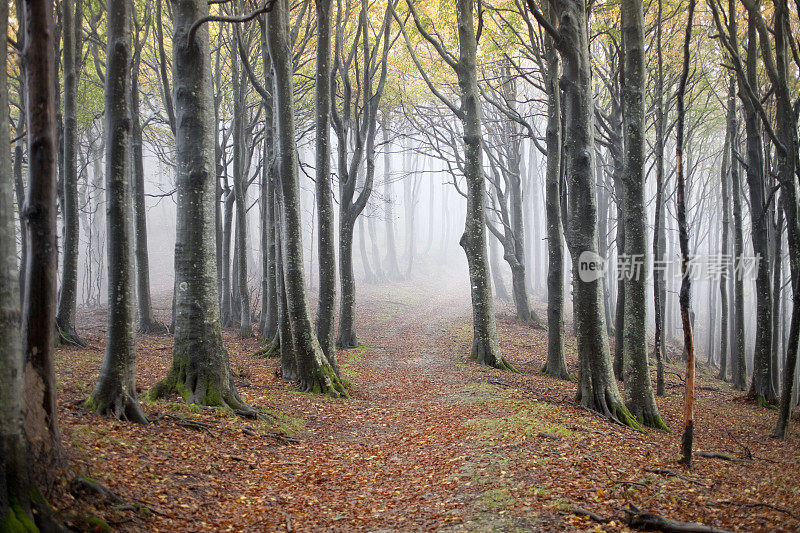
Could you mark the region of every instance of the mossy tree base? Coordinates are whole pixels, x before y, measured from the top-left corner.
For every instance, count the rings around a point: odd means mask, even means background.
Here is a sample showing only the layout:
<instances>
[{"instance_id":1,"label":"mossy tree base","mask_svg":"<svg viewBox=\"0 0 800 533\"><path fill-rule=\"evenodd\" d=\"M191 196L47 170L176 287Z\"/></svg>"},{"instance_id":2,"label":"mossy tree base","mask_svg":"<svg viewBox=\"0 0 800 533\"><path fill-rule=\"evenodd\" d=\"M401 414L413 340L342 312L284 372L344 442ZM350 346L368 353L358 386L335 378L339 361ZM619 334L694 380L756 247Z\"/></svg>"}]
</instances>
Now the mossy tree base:
<instances>
[{"instance_id":1,"label":"mossy tree base","mask_svg":"<svg viewBox=\"0 0 800 533\"><path fill-rule=\"evenodd\" d=\"M641 426L669 432L671 431L659 414L647 411L646 410L640 411L635 410L632 406L628 406L629 412Z\"/></svg>"},{"instance_id":2,"label":"mossy tree base","mask_svg":"<svg viewBox=\"0 0 800 533\"><path fill-rule=\"evenodd\" d=\"M471 358L481 365L511 372L519 372L516 368L499 353L499 349L486 349L479 344L477 346L473 346L473 350L470 356Z\"/></svg>"},{"instance_id":3,"label":"mossy tree base","mask_svg":"<svg viewBox=\"0 0 800 533\"><path fill-rule=\"evenodd\" d=\"M83 348L87 348L88 344L80 337L73 327L69 326L62 326L58 324L56 326L56 345L61 346L71 346Z\"/></svg>"},{"instance_id":4,"label":"mossy tree base","mask_svg":"<svg viewBox=\"0 0 800 533\"><path fill-rule=\"evenodd\" d=\"M64 532L69 531L54 518L51 508L39 491L29 482L13 486L7 485L2 498L0 498L0 530L4 533L39 533ZM30 494L21 494L26 491Z\"/></svg>"},{"instance_id":5,"label":"mossy tree base","mask_svg":"<svg viewBox=\"0 0 800 533\"><path fill-rule=\"evenodd\" d=\"M595 391L595 394L582 394L579 392L577 399L580 405L620 424L641 431L642 427L636 418L620 400L618 395L613 395L606 389L601 391Z\"/></svg>"},{"instance_id":6,"label":"mossy tree base","mask_svg":"<svg viewBox=\"0 0 800 533\"><path fill-rule=\"evenodd\" d=\"M172 368L165 379L157 383L148 393L148 399L155 400L161 398L171 393L178 393L187 403L203 406L229 408L239 415L254 418L258 415L256 411L239 397L229 368L222 369L218 372L214 373L198 364L193 364L188 360L175 359Z\"/></svg>"},{"instance_id":7,"label":"mossy tree base","mask_svg":"<svg viewBox=\"0 0 800 533\"><path fill-rule=\"evenodd\" d=\"M169 334L169 328L164 324L155 320L151 320L143 321L140 320L139 327L139 332L143 334Z\"/></svg>"},{"instance_id":8,"label":"mossy tree base","mask_svg":"<svg viewBox=\"0 0 800 533\"><path fill-rule=\"evenodd\" d=\"M88 398L84 404L84 408L89 411L95 412L103 416L112 416L118 419L143 424L147 424L148 420L136 396L118 388L118 390L109 389L107 390L96 391Z\"/></svg>"},{"instance_id":9,"label":"mossy tree base","mask_svg":"<svg viewBox=\"0 0 800 533\"><path fill-rule=\"evenodd\" d=\"M323 363L315 368L308 377L300 379L300 387L303 392L311 393L322 394L337 398L345 398L349 397L347 389L341 379L330 365Z\"/></svg>"},{"instance_id":10,"label":"mossy tree base","mask_svg":"<svg viewBox=\"0 0 800 533\"><path fill-rule=\"evenodd\" d=\"M546 375L558 379L568 381L576 381L576 377L569 372L565 366L555 365L552 369L550 364L547 364L542 368L541 372Z\"/></svg>"}]
</instances>

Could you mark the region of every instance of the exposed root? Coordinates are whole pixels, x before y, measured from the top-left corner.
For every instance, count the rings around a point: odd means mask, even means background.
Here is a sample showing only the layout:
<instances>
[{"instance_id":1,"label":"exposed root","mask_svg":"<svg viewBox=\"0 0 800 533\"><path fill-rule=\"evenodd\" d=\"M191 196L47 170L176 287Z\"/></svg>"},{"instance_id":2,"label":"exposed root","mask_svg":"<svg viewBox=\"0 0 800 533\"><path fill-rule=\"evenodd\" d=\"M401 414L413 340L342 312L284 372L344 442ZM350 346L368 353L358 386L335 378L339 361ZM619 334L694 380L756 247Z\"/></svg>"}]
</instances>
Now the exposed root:
<instances>
[{"instance_id":1,"label":"exposed root","mask_svg":"<svg viewBox=\"0 0 800 533\"><path fill-rule=\"evenodd\" d=\"M107 394L97 394L93 393L84 403L84 408L90 411L95 412L103 416L111 416L118 419L143 424L147 424L148 420L140 404L137 399L121 390L111 394L109 398L100 398Z\"/></svg>"},{"instance_id":2,"label":"exposed root","mask_svg":"<svg viewBox=\"0 0 800 533\"><path fill-rule=\"evenodd\" d=\"M303 392L321 394L327 395L336 398L348 398L349 396L347 389L340 378L336 374L331 366L326 363L316 368L309 379L300 379L300 387Z\"/></svg>"},{"instance_id":3,"label":"exposed root","mask_svg":"<svg viewBox=\"0 0 800 533\"><path fill-rule=\"evenodd\" d=\"M562 380L569 381L576 381L576 377L568 372L565 368L549 369L547 364L541 370L542 373L551 377Z\"/></svg>"},{"instance_id":4,"label":"exposed root","mask_svg":"<svg viewBox=\"0 0 800 533\"><path fill-rule=\"evenodd\" d=\"M276 358L280 356L280 345L279 340L276 338L267 344L255 351L250 354L251 357Z\"/></svg>"},{"instance_id":5,"label":"exposed root","mask_svg":"<svg viewBox=\"0 0 800 533\"><path fill-rule=\"evenodd\" d=\"M66 346L73 346L83 348L87 348L88 344L78 335L74 328L67 326L63 327L57 323L56 328L57 331L56 340L57 345Z\"/></svg>"},{"instance_id":6,"label":"exposed root","mask_svg":"<svg viewBox=\"0 0 800 533\"><path fill-rule=\"evenodd\" d=\"M169 334L169 328L164 324L155 320L147 320L145 321L140 321L139 328L139 332L142 334Z\"/></svg>"},{"instance_id":7,"label":"exposed root","mask_svg":"<svg viewBox=\"0 0 800 533\"><path fill-rule=\"evenodd\" d=\"M165 379L155 384L148 394L148 399L155 400L161 398L170 393L178 393L189 404L205 406L228 408L240 416L251 418L257 417L256 411L250 406L241 400L236 390L231 376L227 385L221 383L219 377L208 374L202 376L197 374L187 375L186 365L174 365Z\"/></svg>"},{"instance_id":8,"label":"exposed root","mask_svg":"<svg viewBox=\"0 0 800 533\"><path fill-rule=\"evenodd\" d=\"M631 505L631 508L622 510L627 514L627 522L630 527L642 530L655 530L662 531L666 533L726 533L730 530L721 529L696 523L678 521L650 513L643 512Z\"/></svg>"},{"instance_id":9,"label":"exposed root","mask_svg":"<svg viewBox=\"0 0 800 533\"><path fill-rule=\"evenodd\" d=\"M646 409L644 410L638 410L632 405L628 408L629 412L641 426L671 432L671 431L662 418L658 414Z\"/></svg>"},{"instance_id":10,"label":"exposed root","mask_svg":"<svg viewBox=\"0 0 800 533\"><path fill-rule=\"evenodd\" d=\"M626 426L639 431L643 431L641 424L639 422L622 403L614 402L610 403L611 413L611 418L622 425Z\"/></svg>"}]
</instances>

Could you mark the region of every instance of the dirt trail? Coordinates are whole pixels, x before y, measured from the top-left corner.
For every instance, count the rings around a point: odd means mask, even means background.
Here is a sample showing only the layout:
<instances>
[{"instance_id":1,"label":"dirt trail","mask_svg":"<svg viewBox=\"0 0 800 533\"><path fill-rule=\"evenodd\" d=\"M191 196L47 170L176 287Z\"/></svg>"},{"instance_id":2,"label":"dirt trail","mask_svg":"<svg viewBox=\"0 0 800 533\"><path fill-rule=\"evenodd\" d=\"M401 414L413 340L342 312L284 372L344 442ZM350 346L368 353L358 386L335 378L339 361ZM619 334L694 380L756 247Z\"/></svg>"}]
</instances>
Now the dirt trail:
<instances>
[{"instance_id":1,"label":"dirt trail","mask_svg":"<svg viewBox=\"0 0 800 533\"><path fill-rule=\"evenodd\" d=\"M718 390L699 391L698 448L725 451L739 458L745 447L754 457L746 463L700 459L692 473L680 473L676 463L679 433L634 433L574 406L575 384L547 378L537 373L546 356L546 333L512 321L501 304L498 323L502 349L523 372L515 374L482 368L468 360L471 335L469 301L462 285L429 281L359 288L357 314L360 349L339 353L342 372L353 384L350 400L337 400L299 393L275 376L276 361L249 357L259 343L225 334L240 393L249 403L270 409L265 422L244 421L217 410L187 406L178 399L145 404L145 411L157 422L146 428L101 418L83 411L79 404L92 388L103 355L99 350L61 349L58 360L61 415L66 446L77 468L108 486L126 501L144 506L152 511L116 509L106 503L62 502L60 506L76 525L86 513L101 515L116 529L134 531L449 531L585 530L593 524L569 511L578 506L612 519L605 529L624 531L621 509L630 503L665 516L748 530L796 529L800 524L794 510L800 507L797 429L784 443L766 440L773 412L740 403L726 386L701 375L701 382ZM147 335L140 340L139 383L144 391L165 374L171 358L171 338ZM673 388L658 404L669 426L680 426L680 388ZM102 346L102 312L84 316L84 323L95 323L88 337L91 345ZM569 344L570 368L575 371L574 349Z\"/></svg>"}]
</instances>

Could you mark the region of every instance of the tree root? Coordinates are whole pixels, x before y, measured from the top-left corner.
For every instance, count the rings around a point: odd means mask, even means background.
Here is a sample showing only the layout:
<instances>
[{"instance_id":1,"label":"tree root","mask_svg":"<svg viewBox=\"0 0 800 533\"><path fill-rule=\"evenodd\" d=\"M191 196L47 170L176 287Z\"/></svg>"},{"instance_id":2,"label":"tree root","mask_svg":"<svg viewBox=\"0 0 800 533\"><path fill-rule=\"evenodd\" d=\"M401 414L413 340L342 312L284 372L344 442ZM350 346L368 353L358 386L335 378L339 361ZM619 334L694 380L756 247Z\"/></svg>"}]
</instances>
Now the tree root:
<instances>
[{"instance_id":1,"label":"tree root","mask_svg":"<svg viewBox=\"0 0 800 533\"><path fill-rule=\"evenodd\" d=\"M160 322L155 320L149 320L144 322L140 321L139 328L139 332L142 334L169 334L170 332L168 327Z\"/></svg>"},{"instance_id":2,"label":"tree root","mask_svg":"<svg viewBox=\"0 0 800 533\"><path fill-rule=\"evenodd\" d=\"M651 513L643 512L631 504L628 509L621 509L625 516L624 521L632 528L645 531L661 531L665 533L732 533L728 530L715 527L691 522L685 522L667 518ZM582 508L578 507L573 507L568 510L573 514L580 516L585 516L598 523L609 523L614 517L607 518Z\"/></svg>"},{"instance_id":3,"label":"tree root","mask_svg":"<svg viewBox=\"0 0 800 533\"><path fill-rule=\"evenodd\" d=\"M255 351L250 354L251 357L275 358L280 356L280 346L279 341L277 337L267 344Z\"/></svg>"},{"instance_id":4,"label":"tree root","mask_svg":"<svg viewBox=\"0 0 800 533\"><path fill-rule=\"evenodd\" d=\"M638 431L643 431L641 424L639 422L622 403L613 402L610 406L611 409L610 418L621 425L629 427Z\"/></svg>"},{"instance_id":5,"label":"tree root","mask_svg":"<svg viewBox=\"0 0 800 533\"><path fill-rule=\"evenodd\" d=\"M746 462L749 460L737 458L729 454L721 452L710 452L698 451L693 453L694 456L707 458L718 459L735 462Z\"/></svg>"},{"instance_id":6,"label":"tree root","mask_svg":"<svg viewBox=\"0 0 800 533\"><path fill-rule=\"evenodd\" d=\"M95 412L103 416L112 416L118 419L143 424L147 424L148 420L138 400L134 397L120 390L111 394L110 398L101 399L100 396L107 396L102 393L98 394L94 393L84 402L84 408L89 411Z\"/></svg>"},{"instance_id":7,"label":"tree root","mask_svg":"<svg viewBox=\"0 0 800 533\"><path fill-rule=\"evenodd\" d=\"M88 344L78 335L74 328L68 326L64 327L56 323L56 344L63 346L73 346L83 348L87 348Z\"/></svg>"},{"instance_id":8,"label":"tree root","mask_svg":"<svg viewBox=\"0 0 800 533\"><path fill-rule=\"evenodd\" d=\"M342 381L329 364L324 363L313 370L311 378L300 379L300 387L301 391L308 393L324 394L336 398L349 398L347 390Z\"/></svg>"},{"instance_id":9,"label":"tree root","mask_svg":"<svg viewBox=\"0 0 800 533\"><path fill-rule=\"evenodd\" d=\"M241 417L256 418L257 414L253 408L241 400L235 388L232 376L227 387L219 385L217 377L210 375L200 376L194 375L190 384L186 382L186 368L173 366L167 377L154 385L147 395L149 399L154 400L161 398L172 392L178 393L189 404L194 404L204 406L228 408Z\"/></svg>"},{"instance_id":10,"label":"tree root","mask_svg":"<svg viewBox=\"0 0 800 533\"><path fill-rule=\"evenodd\" d=\"M556 369L554 370L548 369L548 364L541 368L541 373L554 378L567 381L576 381L576 377L568 372L568 370L564 369Z\"/></svg>"},{"instance_id":11,"label":"tree root","mask_svg":"<svg viewBox=\"0 0 800 533\"><path fill-rule=\"evenodd\" d=\"M643 512L631 505L630 509L622 509L627 516L626 521L630 527L641 530L654 531L661 531L665 533L729 533L729 530L722 529L711 526L690 522L685 522L667 518L651 513Z\"/></svg>"},{"instance_id":12,"label":"tree root","mask_svg":"<svg viewBox=\"0 0 800 533\"><path fill-rule=\"evenodd\" d=\"M636 412L629 408L630 412L636 419L638 423L642 426L664 431L671 433L670 429L666 424L660 415L649 412Z\"/></svg>"}]
</instances>

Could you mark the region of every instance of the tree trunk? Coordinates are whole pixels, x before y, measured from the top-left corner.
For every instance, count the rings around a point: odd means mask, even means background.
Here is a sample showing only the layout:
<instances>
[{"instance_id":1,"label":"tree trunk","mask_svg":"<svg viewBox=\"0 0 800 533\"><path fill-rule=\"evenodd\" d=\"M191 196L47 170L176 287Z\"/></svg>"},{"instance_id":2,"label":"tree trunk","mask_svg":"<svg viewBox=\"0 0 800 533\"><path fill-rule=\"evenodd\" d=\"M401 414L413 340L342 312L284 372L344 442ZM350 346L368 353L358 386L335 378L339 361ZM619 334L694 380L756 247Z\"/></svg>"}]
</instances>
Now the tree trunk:
<instances>
[{"instance_id":1,"label":"tree trunk","mask_svg":"<svg viewBox=\"0 0 800 533\"><path fill-rule=\"evenodd\" d=\"M146 204L145 199L145 179L143 161L143 143L139 107L139 91L138 76L134 74L131 78L131 103L132 139L133 173L135 241L136 276L139 328L142 333L167 333L166 328L155 319L152 306L150 287ZM137 47L134 51L132 72L138 73L141 63L141 53L144 43L137 43Z\"/></svg>"},{"instance_id":2,"label":"tree trunk","mask_svg":"<svg viewBox=\"0 0 800 533\"><path fill-rule=\"evenodd\" d=\"M336 396L347 394L338 377L333 366L329 364L316 336L310 317L305 291L302 238L297 149L295 137L294 100L293 92L291 46L289 37L288 6L287 0L276 0L268 16L268 43L274 69L275 111L277 116L280 171L281 197L283 202L281 216L281 247L283 274L286 295L287 313L291 322L292 340L297 360L298 372L302 389L306 391L326 393Z\"/></svg>"},{"instance_id":3,"label":"tree trunk","mask_svg":"<svg viewBox=\"0 0 800 533\"><path fill-rule=\"evenodd\" d=\"M562 147L561 92L558 84L559 74L559 58L550 36L546 36L545 45L547 68L545 80L548 98L547 111L546 143L547 151L546 164L545 205L547 232L548 266L547 282L548 350L544 372L559 379L567 379L571 377L567 368L564 347L564 238L561 214L561 169ZM556 11L547 4L546 14L553 23L556 19Z\"/></svg>"},{"instance_id":4,"label":"tree trunk","mask_svg":"<svg viewBox=\"0 0 800 533\"><path fill-rule=\"evenodd\" d=\"M624 87L622 91L622 107L624 119L625 150L623 179L624 191L622 199L625 231L625 255L635 261L640 258L642 262L640 266L634 264L634 271L623 274L625 291L623 339L626 404L630 412L644 425L661 429L668 429L659 415L651 384L647 347L647 280L646 276L647 256L647 234L645 194L644 154L645 134L644 122L645 60L642 0L622 0L621 8L624 51Z\"/></svg>"},{"instance_id":5,"label":"tree trunk","mask_svg":"<svg viewBox=\"0 0 800 533\"><path fill-rule=\"evenodd\" d=\"M390 142L388 128L388 116L383 112L381 120L381 129L383 133L385 143L383 148L384 158L383 172L384 194L385 225L387 254L385 260L385 269L390 280L398 281L402 277L398 264L395 238L392 187L392 179L390 171Z\"/></svg>"},{"instance_id":6,"label":"tree trunk","mask_svg":"<svg viewBox=\"0 0 800 533\"><path fill-rule=\"evenodd\" d=\"M336 342L336 347L349 349L359 347L355 331L355 284L352 255L354 228L354 222L342 208L340 210L339 247L341 296L340 301L339 324Z\"/></svg>"},{"instance_id":7,"label":"tree trunk","mask_svg":"<svg viewBox=\"0 0 800 533\"><path fill-rule=\"evenodd\" d=\"M606 326L602 281L594 275L602 272L581 272L583 266L597 261L597 214L594 171L594 105L591 88L591 72L585 4L584 0L565 0L561 5L559 32L562 38L558 44L564 65L566 112L565 150L568 209L568 242L572 259L574 293L573 302L579 358L579 388L577 398L582 405L603 415L615 418L626 425L637 427L637 423L624 405L613 374Z\"/></svg>"},{"instance_id":8,"label":"tree trunk","mask_svg":"<svg viewBox=\"0 0 800 533\"><path fill-rule=\"evenodd\" d=\"M499 300L507 302L511 300L511 298L505 286L501 270L500 253L497 246L498 240L493 234L487 237L489 241L488 248L490 267L490 271L494 288L494 296Z\"/></svg>"},{"instance_id":9,"label":"tree trunk","mask_svg":"<svg viewBox=\"0 0 800 533\"><path fill-rule=\"evenodd\" d=\"M57 167L56 102L54 80L56 75L54 51L54 25L52 3L45 0L23 0L24 41L23 60L25 67L24 87L27 100L26 114L29 172L27 195L23 213L27 235L27 244L24 292L22 308L22 335L25 358L24 381L24 426L30 446L31 462L44 485L50 484L62 460L53 361L56 305L57 209L56 203L57 193L56 171Z\"/></svg>"},{"instance_id":10,"label":"tree trunk","mask_svg":"<svg viewBox=\"0 0 800 533\"><path fill-rule=\"evenodd\" d=\"M247 151L244 146L245 101L246 97L244 74L239 72L238 55L234 50L231 55L234 85L233 120L233 181L235 192L236 222L237 272L236 281L239 298L239 337L248 338L253 336L251 320L250 297L248 285L247 244L247 177L245 173L245 155Z\"/></svg>"},{"instance_id":11,"label":"tree trunk","mask_svg":"<svg viewBox=\"0 0 800 533\"><path fill-rule=\"evenodd\" d=\"M486 247L486 237L485 212L486 196L481 139L481 105L477 79L476 57L477 47L473 18L474 0L456 0L456 6L459 40L459 57L457 73L460 90L464 146L464 174L467 192L467 209L465 227L460 243L467 257L471 286L473 318L473 336L472 355L480 364L513 371L513 366L503 358L498 341L489 278L489 268Z\"/></svg>"},{"instance_id":12,"label":"tree trunk","mask_svg":"<svg viewBox=\"0 0 800 533\"><path fill-rule=\"evenodd\" d=\"M732 156L732 152L734 133L730 128L735 122L736 103L735 88L735 81L732 76L729 85L726 131L721 174L722 212L722 232L721 255L722 259L729 257L730 209L729 176L732 165L736 164ZM720 294L721 316L720 339L720 369L718 377L723 380L727 380L728 361L730 357L729 342L730 337L728 292L730 265L726 261L720 273Z\"/></svg>"},{"instance_id":13,"label":"tree trunk","mask_svg":"<svg viewBox=\"0 0 800 533\"><path fill-rule=\"evenodd\" d=\"M617 289L614 322L615 345L613 363L614 374L617 379L624 380L625 352L624 347L625 315L626 285L623 277L617 275ZM625 255L625 218L623 209L624 187L621 169L615 168L614 177L617 213L616 242L618 264Z\"/></svg>"},{"instance_id":14,"label":"tree trunk","mask_svg":"<svg viewBox=\"0 0 800 533\"><path fill-rule=\"evenodd\" d=\"M361 257L362 267L364 270L366 283L376 283L376 277L370 265L367 249L366 238L364 224L364 216L358 216L358 232L359 250Z\"/></svg>"},{"instance_id":15,"label":"tree trunk","mask_svg":"<svg viewBox=\"0 0 800 533\"><path fill-rule=\"evenodd\" d=\"M684 98L689 70L690 54L690 44L696 0L689 0L688 19L683 47L683 68L677 93L677 114L676 163L677 185L677 215L679 230L679 240L682 260L681 265L682 280L680 292L680 305L685 347L687 372L685 382L684 407L684 422L681 447L681 461L687 468L691 468L694 424L694 400L695 360L693 337L693 325L690 318L691 298L691 276L689 270L690 253L689 244L689 230L686 217L685 184L683 161L684 127L685 114L684 107Z\"/></svg>"},{"instance_id":16,"label":"tree trunk","mask_svg":"<svg viewBox=\"0 0 800 533\"><path fill-rule=\"evenodd\" d=\"M63 2L63 32L64 112L63 153L64 160L62 180L63 250L61 285L58 295L58 303L56 321L59 330L58 341L71 345L86 346L75 330L75 321L77 290L77 279L79 240L79 220L77 190L77 160L78 140L76 108L77 104L77 82L78 74L76 64L77 43L80 39L81 25L75 21L75 2Z\"/></svg>"},{"instance_id":17,"label":"tree trunk","mask_svg":"<svg viewBox=\"0 0 800 533\"><path fill-rule=\"evenodd\" d=\"M289 314L284 271L283 254L280 231L276 235L276 287L278 294L278 328L281 368L281 377L286 381L292 382L299 380L298 369L298 362L292 335L291 319ZM278 229L281 225L279 213L283 211L283 201L279 182L275 192L274 203L274 211L276 215L274 222Z\"/></svg>"},{"instance_id":18,"label":"tree trunk","mask_svg":"<svg viewBox=\"0 0 800 533\"><path fill-rule=\"evenodd\" d=\"M134 289L133 225L132 210L133 206L131 138L131 81L132 51L131 46L133 2L108 0L107 9L107 53L105 85L106 176L107 244L108 301L106 346L101 372L93 392L84 405L89 410L144 424L147 419L138 401L136 386L136 301Z\"/></svg>"},{"instance_id":19,"label":"tree trunk","mask_svg":"<svg viewBox=\"0 0 800 533\"><path fill-rule=\"evenodd\" d=\"M264 165L262 171L261 196L261 237L262 271L263 280L262 287L263 296L262 300L261 335L265 342L272 342L278 333L278 304L276 244L275 201L275 183L277 179L274 161L274 119L271 106L269 102L267 115L264 120L267 125L267 133L264 140Z\"/></svg>"},{"instance_id":20,"label":"tree trunk","mask_svg":"<svg viewBox=\"0 0 800 533\"><path fill-rule=\"evenodd\" d=\"M331 60L330 56L331 44L331 0L315 0L317 19L317 43L315 96L316 100L316 178L315 183L318 220L319 295L315 326L316 335L328 361L334 368L336 364L335 351L334 324L336 301L336 271L334 210L332 200L331 173L330 121L331 109Z\"/></svg>"},{"instance_id":21,"label":"tree trunk","mask_svg":"<svg viewBox=\"0 0 800 533\"><path fill-rule=\"evenodd\" d=\"M14 188L8 150L4 150L0 155L0 315L3 326L0 330L0 434L0 531L35 531L38 527L45 531L48 524L43 509L35 509L40 498L32 480L32 471L23 421L23 350L20 334L20 305L15 226L14 221ZM0 145L7 148L10 144L9 106L8 97L7 70L3 67L0 71ZM49 2L24 2L26 20L31 14L41 16ZM8 1L0 4L0 33L8 35ZM0 46L0 61L4 65L8 64L7 45L5 40ZM24 15L17 10L18 20ZM34 72L39 70L32 64Z\"/></svg>"},{"instance_id":22,"label":"tree trunk","mask_svg":"<svg viewBox=\"0 0 800 533\"><path fill-rule=\"evenodd\" d=\"M226 184L223 203L224 207L223 219L222 223L223 227L222 248L222 283L221 310L222 322L224 327L230 327L233 322L233 316L231 258L231 245L233 234L233 216L235 201L235 192Z\"/></svg>"},{"instance_id":23,"label":"tree trunk","mask_svg":"<svg viewBox=\"0 0 800 533\"><path fill-rule=\"evenodd\" d=\"M190 30L195 21L208 15L209 9L206 0L174 0L172 5L173 27L173 90L176 119L176 161L177 213L175 256L176 287L174 352L172 366L166 378L151 390L150 397L158 397L171 392L178 392L189 404L227 406L244 414L252 414L252 409L241 400L235 386L227 352L222 341L220 313L216 279L217 272L215 215L216 181L214 150L214 118L208 26L203 24L192 36Z\"/></svg>"},{"instance_id":24,"label":"tree trunk","mask_svg":"<svg viewBox=\"0 0 800 533\"><path fill-rule=\"evenodd\" d=\"M747 373L745 353L744 290L744 281L741 273L735 271L734 280L734 321L733 325L735 341L731 362L732 378L732 385L739 390L745 390ZM734 260L743 257L744 250L743 239L741 197L738 162L732 160L731 177L733 204L734 238ZM735 133L736 129L735 113L732 120L733 124L729 126ZM734 142L733 146L734 151L738 143Z\"/></svg>"},{"instance_id":25,"label":"tree trunk","mask_svg":"<svg viewBox=\"0 0 800 533\"><path fill-rule=\"evenodd\" d=\"M664 360L666 356L665 327L666 283L664 268L665 264L666 242L664 198L665 181L664 170L665 119L664 106L664 90L662 35L663 1L658 0L656 29L657 35L656 51L657 55L657 79L655 83L656 94L655 99L656 112L655 123L656 132L655 147L655 160L656 188L653 245L653 269L655 331L654 348L657 370L657 380L656 395L661 396L665 395L664 378Z\"/></svg>"},{"instance_id":26,"label":"tree trunk","mask_svg":"<svg viewBox=\"0 0 800 533\"><path fill-rule=\"evenodd\" d=\"M789 88L789 76L788 37L787 33L791 31L787 1L779 0L775 2L774 38L775 42L775 80L777 133L784 149L778 153L778 173L782 194L781 194L786 222L790 269L793 291L793 304L791 324L787 346L780 410L775 433L780 438L785 438L790 420L798 347L800 336L800 198L796 176L798 169L798 130L796 115L792 115L791 92ZM769 44L765 30L761 36L762 55L769 56Z\"/></svg>"},{"instance_id":27,"label":"tree trunk","mask_svg":"<svg viewBox=\"0 0 800 533\"><path fill-rule=\"evenodd\" d=\"M404 161L404 170L403 183L404 195L403 202L405 214L405 253L407 262L404 274L405 279L409 278L414 264L416 243L415 219L415 215L417 200L417 192L419 185L420 178L416 176L417 161L409 146ZM412 166L412 159L414 159L414 163Z\"/></svg>"},{"instance_id":28,"label":"tree trunk","mask_svg":"<svg viewBox=\"0 0 800 533\"><path fill-rule=\"evenodd\" d=\"M774 403L777 399L777 393L772 386L771 374L772 316L771 257L768 226L771 221L765 201L764 158L763 154L760 119L754 106L744 98L747 161L746 174L750 196L751 236L754 254L761 259L757 262L756 292L756 328L752 378L749 395L761 402ZM749 15L746 66L746 76L751 87L757 87L757 77L758 44L754 18Z\"/></svg>"},{"instance_id":29,"label":"tree trunk","mask_svg":"<svg viewBox=\"0 0 800 533\"><path fill-rule=\"evenodd\" d=\"M773 327L771 354L771 371L772 387L776 392L780 391L779 377L780 375L780 364L779 360L782 349L781 343L782 339L780 332L781 318L780 311L782 296L782 283L783 279L782 266L782 235L784 219L784 215L782 206L778 205L777 210L777 218L774 231L774 236L772 249L774 261L773 266L773 307L772 311ZM778 201L776 198L776 205Z\"/></svg>"}]
</instances>

